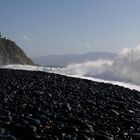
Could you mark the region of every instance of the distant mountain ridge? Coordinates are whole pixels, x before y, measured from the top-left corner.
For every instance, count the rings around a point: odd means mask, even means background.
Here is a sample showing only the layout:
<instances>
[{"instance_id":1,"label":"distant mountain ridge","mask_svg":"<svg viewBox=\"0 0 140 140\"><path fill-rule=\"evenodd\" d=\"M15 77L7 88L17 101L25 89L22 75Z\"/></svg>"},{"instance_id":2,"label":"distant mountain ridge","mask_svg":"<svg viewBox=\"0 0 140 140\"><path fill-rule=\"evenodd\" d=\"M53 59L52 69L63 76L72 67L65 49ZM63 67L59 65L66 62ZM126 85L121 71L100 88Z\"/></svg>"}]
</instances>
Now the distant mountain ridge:
<instances>
[{"instance_id":1,"label":"distant mountain ridge","mask_svg":"<svg viewBox=\"0 0 140 140\"><path fill-rule=\"evenodd\" d=\"M34 62L36 64L48 66L65 66L71 63L81 63L87 61L93 61L99 59L113 59L116 55L116 53L104 52L89 52L91 53L79 54L72 54L56 55L48 55L40 57L32 58L32 59Z\"/></svg>"},{"instance_id":2,"label":"distant mountain ridge","mask_svg":"<svg viewBox=\"0 0 140 140\"><path fill-rule=\"evenodd\" d=\"M0 65L15 64L24 64L33 65L33 63L31 59L27 57L27 56L21 48L16 45L16 43L8 39L4 38L1 38L0 36Z\"/></svg>"}]
</instances>

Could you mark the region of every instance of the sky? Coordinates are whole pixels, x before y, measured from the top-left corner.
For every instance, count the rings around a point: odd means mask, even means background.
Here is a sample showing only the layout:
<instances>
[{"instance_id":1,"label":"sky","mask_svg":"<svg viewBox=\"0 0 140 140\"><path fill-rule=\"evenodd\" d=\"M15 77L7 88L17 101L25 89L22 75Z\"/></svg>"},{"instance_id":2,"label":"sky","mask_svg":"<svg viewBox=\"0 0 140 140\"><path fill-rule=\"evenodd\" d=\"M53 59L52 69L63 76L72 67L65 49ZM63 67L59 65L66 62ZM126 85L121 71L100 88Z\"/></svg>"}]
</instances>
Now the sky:
<instances>
[{"instance_id":1,"label":"sky","mask_svg":"<svg viewBox=\"0 0 140 140\"><path fill-rule=\"evenodd\" d=\"M26 53L30 57L35 57L53 54L58 54L77 53L75 54L84 53L98 51L117 52L126 47L131 48L140 44L140 0L0 0L0 31L3 35L16 42L16 44L22 48Z\"/></svg>"}]
</instances>

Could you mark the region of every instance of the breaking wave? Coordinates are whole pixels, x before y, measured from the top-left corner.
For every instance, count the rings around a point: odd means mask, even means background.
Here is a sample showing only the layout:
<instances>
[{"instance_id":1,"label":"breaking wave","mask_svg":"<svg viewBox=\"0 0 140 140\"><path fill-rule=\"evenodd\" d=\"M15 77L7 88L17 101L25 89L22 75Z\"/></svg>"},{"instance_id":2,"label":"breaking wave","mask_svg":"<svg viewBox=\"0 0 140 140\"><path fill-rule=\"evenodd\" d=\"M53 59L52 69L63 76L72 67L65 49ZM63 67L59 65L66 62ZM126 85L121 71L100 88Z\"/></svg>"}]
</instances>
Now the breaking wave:
<instances>
[{"instance_id":1,"label":"breaking wave","mask_svg":"<svg viewBox=\"0 0 140 140\"><path fill-rule=\"evenodd\" d=\"M140 85L140 45L136 46L138 47L132 48L127 48L123 49L120 53L119 52L114 60L104 60L90 61L78 64L71 64L64 68L63 67L62 73L71 75L88 76L101 79L108 80L119 81L123 82L127 82L135 84Z\"/></svg>"}]
</instances>

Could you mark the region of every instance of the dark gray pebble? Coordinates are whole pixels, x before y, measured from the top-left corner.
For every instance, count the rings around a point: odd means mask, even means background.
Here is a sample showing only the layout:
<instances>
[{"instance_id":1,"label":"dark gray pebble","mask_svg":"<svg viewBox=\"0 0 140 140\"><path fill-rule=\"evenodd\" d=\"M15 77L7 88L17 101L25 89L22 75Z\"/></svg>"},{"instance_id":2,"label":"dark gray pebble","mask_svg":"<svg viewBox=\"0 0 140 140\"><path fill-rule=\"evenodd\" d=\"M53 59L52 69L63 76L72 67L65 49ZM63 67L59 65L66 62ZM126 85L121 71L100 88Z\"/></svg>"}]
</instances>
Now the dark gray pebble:
<instances>
[{"instance_id":1,"label":"dark gray pebble","mask_svg":"<svg viewBox=\"0 0 140 140\"><path fill-rule=\"evenodd\" d=\"M132 136L131 134L132 139L136 140L140 140L140 133L132 133Z\"/></svg>"},{"instance_id":2,"label":"dark gray pebble","mask_svg":"<svg viewBox=\"0 0 140 140\"><path fill-rule=\"evenodd\" d=\"M9 136L11 135L7 136L0 136L0 140L18 140L13 136Z\"/></svg>"},{"instance_id":3,"label":"dark gray pebble","mask_svg":"<svg viewBox=\"0 0 140 140\"><path fill-rule=\"evenodd\" d=\"M140 103L140 92L117 86L106 83L100 83L82 79L69 77L51 73L17 70L4 69L0 69L0 133L1 135L0 139L9 140L30 140L34 139L49 140L107 140L128 140L130 139L135 140L140 139Z\"/></svg>"}]
</instances>

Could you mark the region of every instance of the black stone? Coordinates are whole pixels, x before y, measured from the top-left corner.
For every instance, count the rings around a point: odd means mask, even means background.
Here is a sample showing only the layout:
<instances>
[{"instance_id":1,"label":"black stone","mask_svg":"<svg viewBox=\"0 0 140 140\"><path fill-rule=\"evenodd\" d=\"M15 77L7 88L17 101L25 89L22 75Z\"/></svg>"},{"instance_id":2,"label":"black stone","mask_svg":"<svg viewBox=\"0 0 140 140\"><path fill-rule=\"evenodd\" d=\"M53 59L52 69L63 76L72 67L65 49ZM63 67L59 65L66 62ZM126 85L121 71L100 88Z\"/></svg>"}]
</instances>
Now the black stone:
<instances>
[{"instance_id":1,"label":"black stone","mask_svg":"<svg viewBox=\"0 0 140 140\"><path fill-rule=\"evenodd\" d=\"M7 136L1 136L0 134L0 140L15 140L17 139L13 136L9 136L11 135Z\"/></svg>"},{"instance_id":2,"label":"black stone","mask_svg":"<svg viewBox=\"0 0 140 140\"><path fill-rule=\"evenodd\" d=\"M51 73L29 71L17 70L4 69L0 69L0 140L39 140L37 139L44 140L99 140L97 139L106 140L130 140L128 139L136 140L140 139L140 92L117 86L111 84L94 82L93 81L76 78L69 77Z\"/></svg>"}]
</instances>

